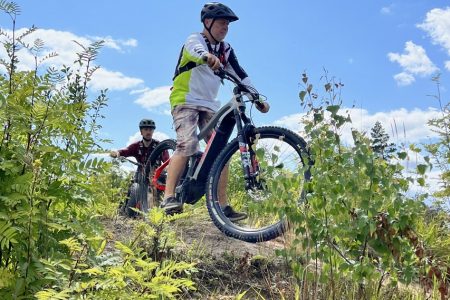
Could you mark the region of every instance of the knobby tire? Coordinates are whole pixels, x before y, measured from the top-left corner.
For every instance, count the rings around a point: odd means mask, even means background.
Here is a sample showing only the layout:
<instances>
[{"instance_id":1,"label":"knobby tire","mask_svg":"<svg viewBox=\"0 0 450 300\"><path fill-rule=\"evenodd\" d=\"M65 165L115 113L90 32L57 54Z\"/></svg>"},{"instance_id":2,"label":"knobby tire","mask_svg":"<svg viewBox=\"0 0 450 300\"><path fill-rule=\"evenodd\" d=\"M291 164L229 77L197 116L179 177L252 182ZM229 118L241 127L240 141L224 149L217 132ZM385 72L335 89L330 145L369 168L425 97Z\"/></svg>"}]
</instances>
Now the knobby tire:
<instances>
[{"instance_id":1,"label":"knobby tire","mask_svg":"<svg viewBox=\"0 0 450 300\"><path fill-rule=\"evenodd\" d=\"M216 226L226 235L243 241L254 243L271 240L283 234L286 229L286 217L280 213L280 209L275 208L272 217L268 218L270 225L256 225L259 221L257 216L253 221L247 220L248 224L241 224L247 221L233 223L223 213L218 197L219 179L226 165L230 169L227 184L227 194L230 202L234 202L236 197L249 200L252 196L245 196L250 193L238 181L244 182L243 174L239 181L239 166L242 171L240 159L238 138L235 138L225 146L215 161L208 177L206 195L207 208L211 218ZM268 147L262 153L277 151L275 157L273 153L264 154L269 160L272 156L272 164L266 163L261 172L261 177L265 176L263 170L272 170L272 177L268 176L267 184L280 174L279 169L288 168L288 164L298 169L284 174L296 173L299 183L292 203L299 203L304 199L303 183L309 179L309 171L305 171L310 162L305 140L288 129L273 126L256 128L255 132L258 137L255 149ZM278 201L276 191L272 195L274 201L269 197L265 200L257 200L269 207ZM243 201L242 203L237 203L239 209L252 206L257 208L260 203L248 203ZM277 154L282 160L284 148L291 162L277 161ZM270 195L269 186L266 190L258 191L260 199L264 199L265 195ZM242 190L234 192L229 188L233 185ZM270 150L271 142L276 146ZM262 161L258 159L261 165ZM294 166L298 162L298 166Z\"/></svg>"}]
</instances>

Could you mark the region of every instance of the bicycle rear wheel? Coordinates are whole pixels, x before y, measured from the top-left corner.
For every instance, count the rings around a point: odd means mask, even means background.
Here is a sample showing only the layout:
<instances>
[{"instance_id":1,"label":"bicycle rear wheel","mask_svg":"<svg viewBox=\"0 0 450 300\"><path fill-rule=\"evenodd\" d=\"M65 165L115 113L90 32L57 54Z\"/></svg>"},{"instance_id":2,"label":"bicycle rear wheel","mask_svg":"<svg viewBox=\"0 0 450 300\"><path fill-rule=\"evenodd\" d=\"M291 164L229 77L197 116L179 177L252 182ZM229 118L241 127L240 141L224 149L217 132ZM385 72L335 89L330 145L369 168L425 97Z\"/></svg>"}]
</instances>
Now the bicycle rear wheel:
<instances>
[{"instance_id":1,"label":"bicycle rear wheel","mask_svg":"<svg viewBox=\"0 0 450 300\"><path fill-rule=\"evenodd\" d=\"M286 228L285 214L286 210L297 206L303 198L303 188L305 181L309 180L309 157L305 142L301 137L289 130L278 127L263 127L255 129L255 134L251 137L254 154L253 163L257 162L259 169L258 173L253 179L253 183L249 185L245 179L242 165L238 139L232 140L222 151L214 163L208 177L207 200L208 211L214 223L222 232L231 237L248 242L261 242L270 240L283 234ZM219 186L224 188L229 203L234 209L247 213L247 218L235 223L231 222L224 214L219 199L219 195L224 195Z\"/></svg>"}]
</instances>

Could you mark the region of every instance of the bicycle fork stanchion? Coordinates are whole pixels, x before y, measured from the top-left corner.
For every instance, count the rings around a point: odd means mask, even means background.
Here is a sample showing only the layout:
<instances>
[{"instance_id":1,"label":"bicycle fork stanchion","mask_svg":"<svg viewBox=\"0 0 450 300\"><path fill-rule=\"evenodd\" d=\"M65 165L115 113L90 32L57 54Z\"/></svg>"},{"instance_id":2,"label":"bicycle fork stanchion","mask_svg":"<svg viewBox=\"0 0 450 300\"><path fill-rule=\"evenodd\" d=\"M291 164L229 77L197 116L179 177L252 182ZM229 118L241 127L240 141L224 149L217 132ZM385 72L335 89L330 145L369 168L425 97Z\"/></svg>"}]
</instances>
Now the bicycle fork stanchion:
<instances>
[{"instance_id":1,"label":"bicycle fork stanchion","mask_svg":"<svg viewBox=\"0 0 450 300\"><path fill-rule=\"evenodd\" d=\"M257 172L257 162L254 158L255 154L252 149L249 149L248 141L245 139L244 134L247 134L243 128L241 121L245 113L245 105L239 106L239 111L237 110L234 111L236 121L237 130L239 134L238 135L239 148L244 175L245 183L246 181L245 187L247 190L254 187L254 179ZM240 96L236 98L236 101L240 103L242 101L242 97Z\"/></svg>"}]
</instances>

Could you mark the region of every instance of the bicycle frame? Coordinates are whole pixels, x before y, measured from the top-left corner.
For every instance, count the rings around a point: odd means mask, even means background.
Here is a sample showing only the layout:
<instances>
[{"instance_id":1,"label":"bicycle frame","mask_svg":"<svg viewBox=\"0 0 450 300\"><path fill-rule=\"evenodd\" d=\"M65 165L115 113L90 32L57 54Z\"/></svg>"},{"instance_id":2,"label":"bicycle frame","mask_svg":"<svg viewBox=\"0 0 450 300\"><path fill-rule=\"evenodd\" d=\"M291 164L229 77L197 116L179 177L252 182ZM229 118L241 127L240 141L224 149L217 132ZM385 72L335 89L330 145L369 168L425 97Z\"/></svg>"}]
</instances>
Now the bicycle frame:
<instances>
[{"instance_id":1,"label":"bicycle frame","mask_svg":"<svg viewBox=\"0 0 450 300\"><path fill-rule=\"evenodd\" d=\"M198 135L198 141L205 139L210 131L213 130L211 135L208 141L204 152L198 162L198 155L194 154L189 159L184 173L181 179L183 184L177 186L176 190L176 194L181 196L184 202L192 204L199 200L205 193L205 186L208 174L216 158L228 142L235 126L237 127L237 133L241 155L242 165L244 169L247 186L251 183L248 181L255 177L258 171L258 163L251 147L246 147L249 142L248 137L254 127L245 113L246 106L242 96L243 91L241 86L237 85L233 90L233 98L218 111ZM158 184L157 180L169 163L170 159L156 169L152 181L155 187L160 190L164 190L166 186Z\"/></svg>"}]
</instances>

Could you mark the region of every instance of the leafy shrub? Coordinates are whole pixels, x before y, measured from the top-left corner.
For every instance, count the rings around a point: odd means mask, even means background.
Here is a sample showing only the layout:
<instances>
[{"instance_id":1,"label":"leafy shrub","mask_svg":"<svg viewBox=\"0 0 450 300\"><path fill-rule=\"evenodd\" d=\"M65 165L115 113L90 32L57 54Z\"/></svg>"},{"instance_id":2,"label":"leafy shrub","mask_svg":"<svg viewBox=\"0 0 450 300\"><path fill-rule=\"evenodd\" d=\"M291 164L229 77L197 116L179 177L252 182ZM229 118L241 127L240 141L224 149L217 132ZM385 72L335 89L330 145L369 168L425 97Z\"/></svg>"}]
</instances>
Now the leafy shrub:
<instances>
[{"instance_id":1,"label":"leafy shrub","mask_svg":"<svg viewBox=\"0 0 450 300\"><path fill-rule=\"evenodd\" d=\"M43 62L57 55L52 53L42 57L44 42L38 38L30 45L24 40L37 29L33 27L19 35L15 30L15 21L20 12L19 6L13 2L0 0L0 10L12 17L12 34L0 29L0 38L8 56L0 61L0 179L0 299L28 299L35 296L41 299L67 299L91 294L103 298L120 293L125 298L154 298L159 295L170 299L182 289L192 289L193 283L187 277L193 265L169 260L155 261L141 248L118 243L117 247L121 254L102 259L101 255L105 248L106 242L97 213L102 210L112 216L122 186L121 179L116 177L110 164L92 154L104 151L99 145L103 142L98 136L103 109L107 104L106 91L100 91L98 95L93 95L87 88L92 75L98 68L94 62L103 44L101 40L86 46L79 44L80 50L73 66L51 67L43 71ZM32 70L18 71L19 59L17 55L19 50L27 51L32 54L36 62ZM160 224L159 229L152 238L165 236Z\"/></svg>"}]
</instances>

